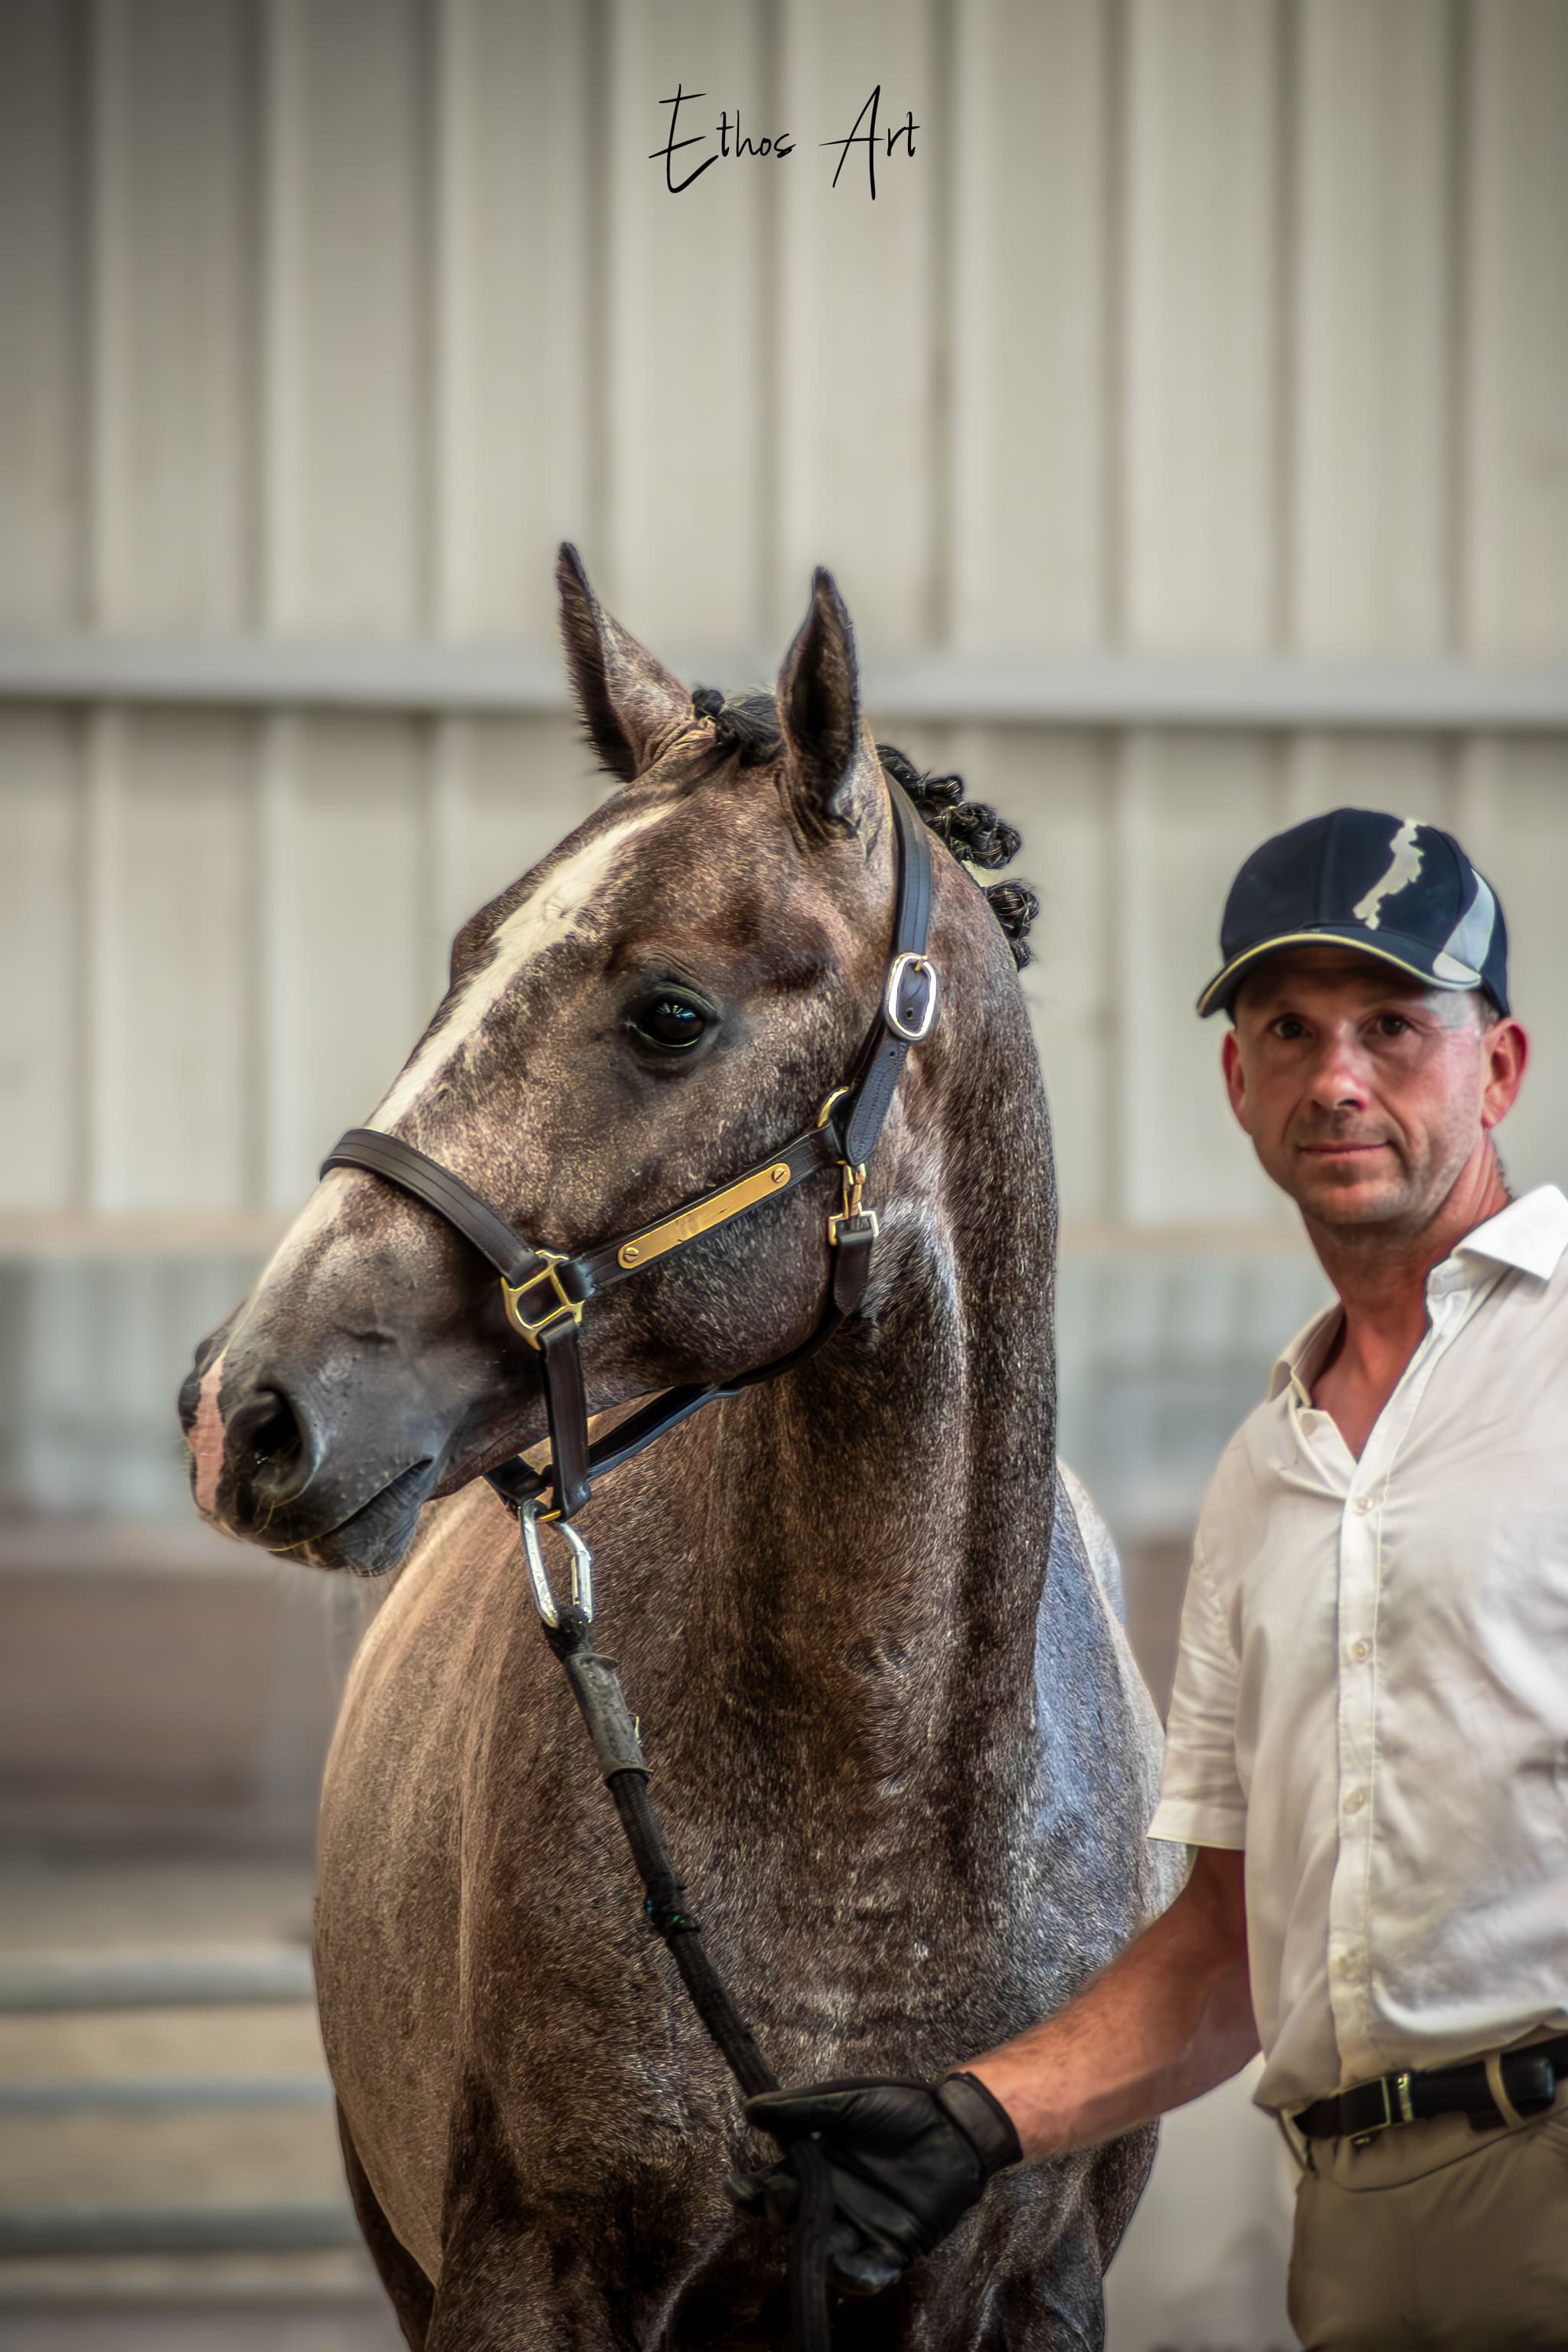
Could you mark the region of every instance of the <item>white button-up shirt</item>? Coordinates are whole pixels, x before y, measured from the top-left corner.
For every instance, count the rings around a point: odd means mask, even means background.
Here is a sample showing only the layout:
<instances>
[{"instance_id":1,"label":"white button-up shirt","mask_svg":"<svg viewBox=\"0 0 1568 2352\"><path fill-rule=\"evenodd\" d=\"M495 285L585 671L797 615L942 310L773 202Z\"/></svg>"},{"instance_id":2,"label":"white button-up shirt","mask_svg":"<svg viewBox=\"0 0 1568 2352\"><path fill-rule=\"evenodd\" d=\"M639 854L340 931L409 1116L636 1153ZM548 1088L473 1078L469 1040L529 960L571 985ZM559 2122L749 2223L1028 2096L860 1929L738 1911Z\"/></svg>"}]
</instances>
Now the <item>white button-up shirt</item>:
<instances>
[{"instance_id":1,"label":"white button-up shirt","mask_svg":"<svg viewBox=\"0 0 1568 2352\"><path fill-rule=\"evenodd\" d=\"M1551 1185L1530 1193L1468 1234L1426 1280L1428 1328L1356 1461L1330 1416L1310 1404L1310 1382L1341 1319L1337 1305L1311 1323L1277 1364L1268 1394L1227 1446L1204 1503L1188 1583L1155 1837L1244 1850L1253 2005L1266 2060L1258 2103L1289 2107L1375 2075L1483 2052L1542 2023L1568 2024L1568 1200Z\"/></svg>"}]
</instances>

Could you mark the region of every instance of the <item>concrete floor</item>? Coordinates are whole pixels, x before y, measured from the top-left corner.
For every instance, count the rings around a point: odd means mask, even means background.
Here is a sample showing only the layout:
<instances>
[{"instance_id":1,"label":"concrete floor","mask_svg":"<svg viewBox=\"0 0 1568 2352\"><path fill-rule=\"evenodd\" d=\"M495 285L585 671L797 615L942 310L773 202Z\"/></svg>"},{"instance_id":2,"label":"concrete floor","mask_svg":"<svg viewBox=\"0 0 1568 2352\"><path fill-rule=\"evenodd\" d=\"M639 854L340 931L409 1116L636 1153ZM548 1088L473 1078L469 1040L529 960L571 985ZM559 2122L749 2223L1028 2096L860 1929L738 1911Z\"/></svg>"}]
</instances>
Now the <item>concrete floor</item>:
<instances>
[{"instance_id":1,"label":"concrete floor","mask_svg":"<svg viewBox=\"0 0 1568 2352\"><path fill-rule=\"evenodd\" d=\"M330 2097L311 2005L300 2001L0 2013L0 2213L64 2226L154 2208L198 2217L238 2206L341 2210L344 2200ZM79 2253L0 2257L0 2345L14 2352L394 2352L402 2344L363 2252L344 2245L247 2254ZM23 1956L202 1952L298 1946L309 1937L310 1873L301 1862L102 1859L79 1854L50 1861L17 1856L0 1864L0 1967ZM190 2086L191 2105L117 2105L114 2094L149 2084ZM255 2105L224 2089L258 2082L284 2104ZM41 2109L26 2101L64 2095L93 2101Z\"/></svg>"},{"instance_id":2,"label":"concrete floor","mask_svg":"<svg viewBox=\"0 0 1568 2352\"><path fill-rule=\"evenodd\" d=\"M192 1527L0 1522L0 1992L22 1965L69 1955L270 1955L302 1980L312 1906L308 1846L321 1753L344 1664L376 1596L292 1574ZM233 2352L395 2352L399 2340L348 2220L313 2010L304 1998L184 2008L0 2009L0 2226L56 2238L55 2252L0 2253L0 2345L18 2352L108 2352L108 2347L233 2347ZM1238 2082L1168 2121L1152 2184L1108 2280L1110 2352L1271 2352L1292 2342L1282 2311L1289 2191L1283 2148ZM61 2240L151 2207L183 2217L187 2242L211 2228L214 2210L303 2209L316 2244L272 2252L64 2252ZM1127 1559L1129 1627L1156 1695L1167 1689L1185 1559L1179 1548L1145 1547Z\"/></svg>"},{"instance_id":3,"label":"concrete floor","mask_svg":"<svg viewBox=\"0 0 1568 2352\"><path fill-rule=\"evenodd\" d=\"M342 2201L341 2171L312 2010L300 2002L0 2014L0 2100L26 2097L26 2086L182 2080L208 2103L143 2110L103 2105L45 2113L0 2104L0 2208L9 2213L303 2205L318 2212ZM1279 2352L1294 2341L1284 2318L1282 2284L1289 2230L1289 2158L1272 2126L1248 2105L1247 2076L1168 2120L1151 2186L1109 2278L1110 2352ZM0 2259L0 2344L11 2352L395 2352L400 2342L362 2252L346 2245L270 2254L77 2255ZM0 1862L0 1966L20 1955L296 1946L308 1931L310 1879L302 1863L94 1857ZM290 2085L285 2105L231 2105L209 2088L240 2080Z\"/></svg>"}]
</instances>

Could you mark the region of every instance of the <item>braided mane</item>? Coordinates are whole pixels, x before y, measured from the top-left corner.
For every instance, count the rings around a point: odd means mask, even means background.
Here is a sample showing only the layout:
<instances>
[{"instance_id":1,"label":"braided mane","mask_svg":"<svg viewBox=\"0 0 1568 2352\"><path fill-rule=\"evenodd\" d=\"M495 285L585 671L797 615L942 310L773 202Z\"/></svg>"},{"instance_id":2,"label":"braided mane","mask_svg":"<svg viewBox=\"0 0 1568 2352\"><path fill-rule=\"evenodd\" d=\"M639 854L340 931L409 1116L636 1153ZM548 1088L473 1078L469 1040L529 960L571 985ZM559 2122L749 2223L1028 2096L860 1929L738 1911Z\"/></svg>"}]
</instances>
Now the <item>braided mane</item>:
<instances>
[{"instance_id":1,"label":"braided mane","mask_svg":"<svg viewBox=\"0 0 1568 2352\"><path fill-rule=\"evenodd\" d=\"M884 772L906 792L926 825L962 863L992 871L1009 863L1023 846L1020 834L988 804L965 800L963 780L957 774L926 775L896 747L879 742L875 747ZM783 754L784 745L773 697L758 690L727 699L719 688L698 687L691 698L699 715L712 721L719 744L744 767L767 765ZM1026 883L1013 879L980 886L1009 943L1016 967L1021 970L1031 961L1027 935L1040 906L1037 896Z\"/></svg>"}]
</instances>

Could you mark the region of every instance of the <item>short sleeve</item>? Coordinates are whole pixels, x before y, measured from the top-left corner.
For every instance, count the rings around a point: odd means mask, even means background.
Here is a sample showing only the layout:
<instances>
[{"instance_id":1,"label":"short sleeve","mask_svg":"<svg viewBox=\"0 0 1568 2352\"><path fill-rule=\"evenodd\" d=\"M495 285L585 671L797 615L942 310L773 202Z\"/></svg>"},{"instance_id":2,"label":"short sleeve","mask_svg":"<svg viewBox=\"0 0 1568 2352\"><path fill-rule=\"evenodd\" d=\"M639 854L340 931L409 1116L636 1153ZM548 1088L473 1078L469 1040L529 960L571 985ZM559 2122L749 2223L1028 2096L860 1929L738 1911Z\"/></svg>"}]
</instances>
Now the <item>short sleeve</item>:
<instances>
[{"instance_id":1,"label":"short sleeve","mask_svg":"<svg viewBox=\"0 0 1568 2352\"><path fill-rule=\"evenodd\" d=\"M1238 1850L1245 1846L1247 1803L1237 1772L1235 1734L1239 1665L1205 1559L1200 1532L1194 1549L1183 1611L1174 1685L1167 1725L1161 1798L1148 1833L1153 1838Z\"/></svg>"}]
</instances>

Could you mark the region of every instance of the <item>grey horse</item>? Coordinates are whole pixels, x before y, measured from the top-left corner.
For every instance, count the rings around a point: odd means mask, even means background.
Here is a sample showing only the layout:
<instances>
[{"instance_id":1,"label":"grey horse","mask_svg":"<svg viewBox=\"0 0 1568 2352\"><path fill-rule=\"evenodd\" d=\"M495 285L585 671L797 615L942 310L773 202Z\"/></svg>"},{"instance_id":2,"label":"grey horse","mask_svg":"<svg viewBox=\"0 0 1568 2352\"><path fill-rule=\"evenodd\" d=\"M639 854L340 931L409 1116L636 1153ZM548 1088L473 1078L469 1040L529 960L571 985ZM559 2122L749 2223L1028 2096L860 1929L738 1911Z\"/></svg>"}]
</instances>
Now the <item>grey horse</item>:
<instances>
[{"instance_id":1,"label":"grey horse","mask_svg":"<svg viewBox=\"0 0 1568 2352\"><path fill-rule=\"evenodd\" d=\"M807 1362L703 1412L603 1483L581 1523L597 1558L602 1631L640 1717L658 1807L711 1950L779 2078L937 2074L1054 2011L1174 1892L1144 1838L1157 1783L1159 1731L1108 1589L1115 1560L1093 1507L1057 1463L1053 1322L1056 1214L1047 1110L1008 940L973 875L936 844L931 951L944 978L942 1019L907 1065L867 1186L882 1223L864 1309ZM788 2339L782 2250L724 2199L723 2176L767 2158L650 1927L611 1807L520 1570L517 1526L478 1474L542 1440L538 1361L508 1327L494 1276L437 1216L365 1172L324 1179L241 1309L203 1345L181 1400L198 1507L227 1532L319 1567L400 1576L357 1657L325 1777L316 1973L355 2208L409 2343L434 2352L777 2347ZM889 781L862 715L849 616L826 572L772 698L693 697L600 607L567 549L559 570L566 656L590 740L623 789L457 935L447 995L371 1122L446 1164L539 1244L568 1250L637 1226L773 1151L846 1077L876 1005L893 922ZM955 2235L883 2296L840 2305L836 2341L849 2347L1079 2347L1102 2342L1101 2282L1152 2155L1149 2131L1000 2179ZM587 1309L582 1333L594 1411L769 1362L815 1328L827 1283L826 1176L739 1218Z\"/></svg>"}]
</instances>

